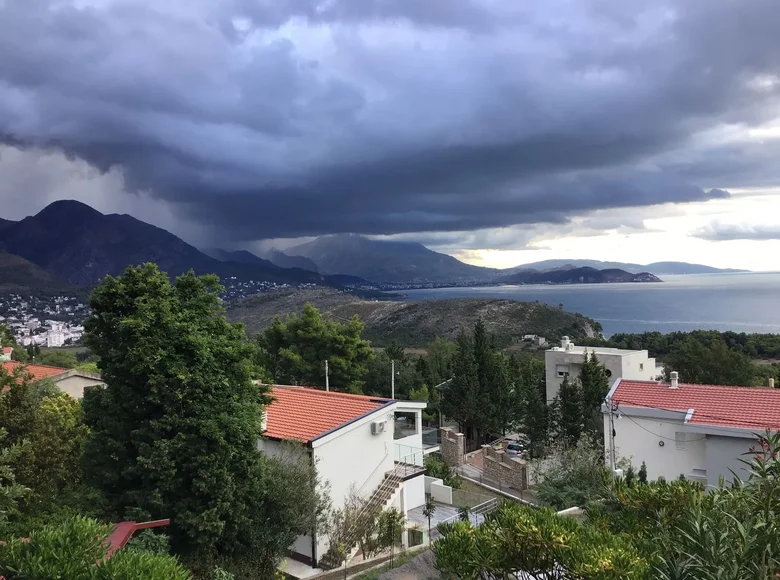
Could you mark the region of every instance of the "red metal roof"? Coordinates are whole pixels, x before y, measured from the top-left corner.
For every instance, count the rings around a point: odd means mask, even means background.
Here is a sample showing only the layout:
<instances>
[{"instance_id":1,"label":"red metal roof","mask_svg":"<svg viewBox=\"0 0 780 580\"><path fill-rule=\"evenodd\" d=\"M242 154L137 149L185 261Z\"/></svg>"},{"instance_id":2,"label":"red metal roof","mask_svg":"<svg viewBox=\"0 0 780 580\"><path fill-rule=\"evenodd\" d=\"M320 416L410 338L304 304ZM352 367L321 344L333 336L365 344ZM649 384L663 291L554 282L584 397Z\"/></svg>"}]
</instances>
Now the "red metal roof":
<instances>
[{"instance_id":1,"label":"red metal roof","mask_svg":"<svg viewBox=\"0 0 780 580\"><path fill-rule=\"evenodd\" d=\"M762 431L766 429L780 429L780 389L757 387L723 386L679 383L678 389L671 389L668 383L660 383L653 381L630 381L621 379L612 396L612 401L620 406L632 406L686 412L693 408L693 413L688 422L692 424L710 425Z\"/></svg>"},{"instance_id":2,"label":"red metal roof","mask_svg":"<svg viewBox=\"0 0 780 580\"><path fill-rule=\"evenodd\" d=\"M140 523L132 521L127 521L116 524L115 528L106 540L107 548L106 559L110 558L116 552L126 545L136 531L152 528L170 525L170 519L158 520Z\"/></svg>"},{"instance_id":3,"label":"red metal roof","mask_svg":"<svg viewBox=\"0 0 780 580\"><path fill-rule=\"evenodd\" d=\"M10 374L14 372L19 367L24 367L27 372L31 374L33 380L37 380L58 375L68 371L68 369L44 365L39 365L22 363L15 361L7 361L2 363L2 367Z\"/></svg>"},{"instance_id":4,"label":"red metal roof","mask_svg":"<svg viewBox=\"0 0 780 580\"><path fill-rule=\"evenodd\" d=\"M308 442L336 428L344 425L387 404L391 400L360 395L356 395L294 386L272 386L273 401L267 409L266 436L277 439L287 439Z\"/></svg>"}]
</instances>

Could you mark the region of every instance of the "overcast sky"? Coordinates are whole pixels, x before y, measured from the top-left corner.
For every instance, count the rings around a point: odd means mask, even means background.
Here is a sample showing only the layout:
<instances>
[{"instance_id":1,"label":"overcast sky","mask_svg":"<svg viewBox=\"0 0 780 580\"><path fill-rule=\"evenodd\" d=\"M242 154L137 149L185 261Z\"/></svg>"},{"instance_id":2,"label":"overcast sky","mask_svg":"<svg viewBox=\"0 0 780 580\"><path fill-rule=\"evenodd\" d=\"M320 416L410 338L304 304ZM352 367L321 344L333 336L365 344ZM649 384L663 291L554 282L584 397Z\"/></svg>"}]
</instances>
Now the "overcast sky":
<instances>
[{"instance_id":1,"label":"overcast sky","mask_svg":"<svg viewBox=\"0 0 780 580\"><path fill-rule=\"evenodd\" d=\"M776 0L423 0L0 0L0 216L16 219L35 213L54 199L80 199L102 211L127 213L168 229L195 244L231 247L281 246L315 235L350 232L418 241L471 262L500 267L554 257L634 261L681 260L733 267L780 270L780 10Z\"/></svg>"}]
</instances>

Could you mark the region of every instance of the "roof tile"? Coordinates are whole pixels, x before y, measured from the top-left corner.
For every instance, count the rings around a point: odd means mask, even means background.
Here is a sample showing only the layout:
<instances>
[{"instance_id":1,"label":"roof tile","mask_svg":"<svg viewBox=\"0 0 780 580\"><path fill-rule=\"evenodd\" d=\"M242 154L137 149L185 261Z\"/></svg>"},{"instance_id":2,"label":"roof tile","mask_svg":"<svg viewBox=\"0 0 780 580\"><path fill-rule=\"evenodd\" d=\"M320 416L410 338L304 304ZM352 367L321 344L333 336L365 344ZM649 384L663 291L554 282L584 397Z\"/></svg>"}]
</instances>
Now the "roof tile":
<instances>
[{"instance_id":1,"label":"roof tile","mask_svg":"<svg viewBox=\"0 0 780 580\"><path fill-rule=\"evenodd\" d=\"M32 376L33 380L39 380L48 377L55 376L68 371L68 369L44 365L39 365L22 363L15 361L7 361L2 363L2 368L6 370L9 374L14 372L18 367L24 367Z\"/></svg>"},{"instance_id":2,"label":"roof tile","mask_svg":"<svg viewBox=\"0 0 780 580\"><path fill-rule=\"evenodd\" d=\"M272 386L272 394L274 399L267 410L266 436L271 438L297 440L308 442L325 433L350 422L389 403L388 399L357 395L292 386Z\"/></svg>"},{"instance_id":3,"label":"roof tile","mask_svg":"<svg viewBox=\"0 0 780 580\"><path fill-rule=\"evenodd\" d=\"M653 381L637 381L621 380L611 397L612 401L620 405L686 412L692 408L694 411L688 423L760 430L771 429L780 429L780 389L773 388L707 385L679 383L679 388L675 389L670 388L668 383L661 383Z\"/></svg>"}]
</instances>

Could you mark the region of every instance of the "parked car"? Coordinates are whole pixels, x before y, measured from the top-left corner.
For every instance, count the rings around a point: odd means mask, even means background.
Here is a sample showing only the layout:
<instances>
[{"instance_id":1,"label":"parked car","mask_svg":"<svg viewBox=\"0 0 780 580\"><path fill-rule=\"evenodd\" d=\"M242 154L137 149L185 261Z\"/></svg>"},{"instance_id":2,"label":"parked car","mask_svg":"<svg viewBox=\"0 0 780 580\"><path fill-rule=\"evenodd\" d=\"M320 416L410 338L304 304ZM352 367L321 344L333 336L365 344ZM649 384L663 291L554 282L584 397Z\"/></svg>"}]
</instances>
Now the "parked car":
<instances>
[{"instance_id":1,"label":"parked car","mask_svg":"<svg viewBox=\"0 0 780 580\"><path fill-rule=\"evenodd\" d=\"M507 444L505 450L506 454L510 456L521 456L525 450L524 446L521 442L517 441L512 441Z\"/></svg>"}]
</instances>

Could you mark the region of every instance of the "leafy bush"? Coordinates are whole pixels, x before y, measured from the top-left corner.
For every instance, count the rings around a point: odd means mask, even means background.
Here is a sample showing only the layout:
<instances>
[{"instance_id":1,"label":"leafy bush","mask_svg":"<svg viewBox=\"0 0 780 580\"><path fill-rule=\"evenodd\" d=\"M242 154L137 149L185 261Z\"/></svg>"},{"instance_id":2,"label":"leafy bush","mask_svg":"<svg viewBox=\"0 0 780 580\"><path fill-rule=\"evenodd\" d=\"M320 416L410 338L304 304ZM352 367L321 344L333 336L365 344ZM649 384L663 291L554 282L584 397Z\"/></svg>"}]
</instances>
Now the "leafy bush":
<instances>
[{"instance_id":1,"label":"leafy bush","mask_svg":"<svg viewBox=\"0 0 780 580\"><path fill-rule=\"evenodd\" d=\"M189 580L191 576L174 557L146 553L134 550L121 550L106 561L107 548L105 541L109 534L110 527L95 520L82 517L75 517L57 526L47 526L30 534L29 541L18 539L0 547L0 575L4 575L8 580L51 580L55 579L116 580Z\"/></svg>"},{"instance_id":2,"label":"leafy bush","mask_svg":"<svg viewBox=\"0 0 780 580\"><path fill-rule=\"evenodd\" d=\"M459 489L462 485L462 480L444 460L430 454L425 460L424 465L427 476L435 478L442 479L445 485L452 487L454 489Z\"/></svg>"}]
</instances>

